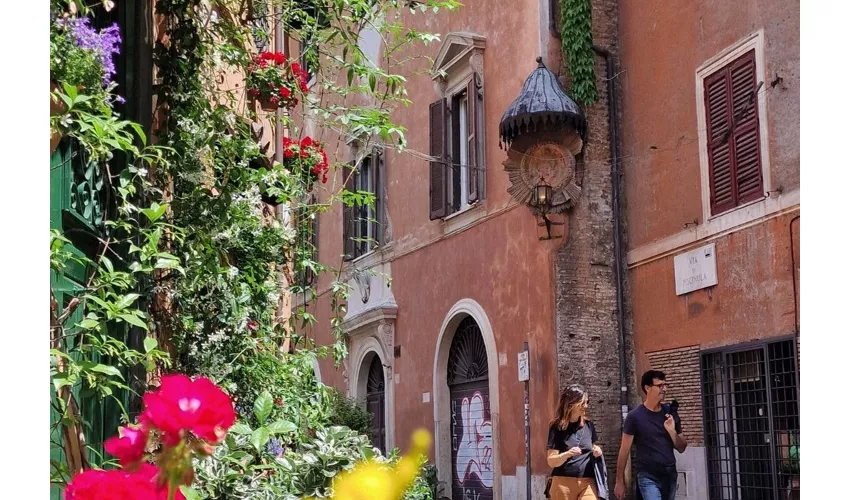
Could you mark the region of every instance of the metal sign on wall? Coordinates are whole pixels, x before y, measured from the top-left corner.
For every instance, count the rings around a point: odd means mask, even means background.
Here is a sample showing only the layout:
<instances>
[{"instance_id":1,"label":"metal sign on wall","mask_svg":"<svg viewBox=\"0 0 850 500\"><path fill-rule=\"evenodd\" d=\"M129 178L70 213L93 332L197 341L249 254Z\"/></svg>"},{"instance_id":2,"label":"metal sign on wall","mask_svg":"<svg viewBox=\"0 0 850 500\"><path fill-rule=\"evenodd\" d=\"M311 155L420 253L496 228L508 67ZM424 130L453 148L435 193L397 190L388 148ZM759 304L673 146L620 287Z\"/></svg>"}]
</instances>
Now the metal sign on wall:
<instances>
[{"instance_id":1,"label":"metal sign on wall","mask_svg":"<svg viewBox=\"0 0 850 500\"><path fill-rule=\"evenodd\" d=\"M529 351L523 351L518 354L518 369L519 381L529 381L528 352Z\"/></svg>"},{"instance_id":2,"label":"metal sign on wall","mask_svg":"<svg viewBox=\"0 0 850 500\"><path fill-rule=\"evenodd\" d=\"M715 244L711 243L707 245L679 255L674 257L674 266L677 296L712 286L717 285L716 253Z\"/></svg>"}]
</instances>

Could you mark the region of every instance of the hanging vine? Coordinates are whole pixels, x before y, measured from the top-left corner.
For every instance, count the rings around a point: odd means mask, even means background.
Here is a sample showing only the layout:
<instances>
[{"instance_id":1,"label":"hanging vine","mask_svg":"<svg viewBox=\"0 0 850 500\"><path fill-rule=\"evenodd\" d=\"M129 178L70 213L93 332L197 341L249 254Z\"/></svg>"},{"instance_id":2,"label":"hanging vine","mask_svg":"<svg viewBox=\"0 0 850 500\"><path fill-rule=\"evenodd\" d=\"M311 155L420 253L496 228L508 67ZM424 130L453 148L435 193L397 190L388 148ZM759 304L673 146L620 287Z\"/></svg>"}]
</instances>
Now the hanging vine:
<instances>
[{"instance_id":1,"label":"hanging vine","mask_svg":"<svg viewBox=\"0 0 850 500\"><path fill-rule=\"evenodd\" d=\"M560 0L560 23L562 51L567 56L568 70L572 79L572 85L569 92L574 99L585 106L593 105L598 99L594 66L594 55L592 47L591 0Z\"/></svg>"}]
</instances>

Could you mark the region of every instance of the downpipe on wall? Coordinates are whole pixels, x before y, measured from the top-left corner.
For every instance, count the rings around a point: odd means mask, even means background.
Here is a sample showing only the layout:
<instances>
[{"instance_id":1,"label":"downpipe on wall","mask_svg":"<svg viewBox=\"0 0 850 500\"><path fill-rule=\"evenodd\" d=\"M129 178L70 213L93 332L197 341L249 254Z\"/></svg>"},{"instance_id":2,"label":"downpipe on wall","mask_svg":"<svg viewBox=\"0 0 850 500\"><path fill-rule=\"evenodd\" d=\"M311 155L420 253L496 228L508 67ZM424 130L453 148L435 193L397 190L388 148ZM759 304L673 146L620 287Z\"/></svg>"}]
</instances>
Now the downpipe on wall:
<instances>
[{"instance_id":1,"label":"downpipe on wall","mask_svg":"<svg viewBox=\"0 0 850 500\"><path fill-rule=\"evenodd\" d=\"M622 421L624 421L629 410L628 405L628 396L625 323L623 261L621 234L620 187L620 150L618 140L618 123L616 115L616 95L614 81L614 63L612 53L606 49L593 44L592 50L606 61L607 103L608 110L609 152L611 167L614 256L614 269L616 285L617 321L619 340L620 403Z\"/></svg>"}]
</instances>

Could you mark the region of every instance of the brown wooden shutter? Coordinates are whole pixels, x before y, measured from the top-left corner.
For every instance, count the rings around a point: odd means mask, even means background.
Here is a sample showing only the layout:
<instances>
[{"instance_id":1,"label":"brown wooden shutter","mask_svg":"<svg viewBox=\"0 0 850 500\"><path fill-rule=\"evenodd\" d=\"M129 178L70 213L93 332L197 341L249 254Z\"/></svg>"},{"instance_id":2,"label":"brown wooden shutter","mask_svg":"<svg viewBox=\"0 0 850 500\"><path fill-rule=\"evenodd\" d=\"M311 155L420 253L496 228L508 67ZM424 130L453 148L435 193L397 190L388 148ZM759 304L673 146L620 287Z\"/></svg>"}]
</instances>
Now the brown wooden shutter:
<instances>
[{"instance_id":1,"label":"brown wooden shutter","mask_svg":"<svg viewBox=\"0 0 850 500\"><path fill-rule=\"evenodd\" d=\"M350 260L354 258L355 250L355 243L353 239L354 233L354 226L356 218L357 206L349 206L343 205L343 246L344 260ZM356 191L355 184L355 175L350 165L343 167L343 180L345 183L345 189L351 192Z\"/></svg>"},{"instance_id":2,"label":"brown wooden shutter","mask_svg":"<svg viewBox=\"0 0 850 500\"><path fill-rule=\"evenodd\" d=\"M472 203L478 200L479 196L480 174L477 150L479 124L478 121L478 107L479 109L478 95L477 74L473 73L473 77L468 84L467 89L467 113L468 143L467 147L468 155L468 170L467 175L468 187L468 203Z\"/></svg>"},{"instance_id":3,"label":"brown wooden shutter","mask_svg":"<svg viewBox=\"0 0 850 500\"><path fill-rule=\"evenodd\" d=\"M757 85L755 58L755 51L751 50L732 64L730 72L732 107L732 114L735 119L735 129L732 135L732 143L734 161L736 196L736 204L740 205L764 196L760 147L760 135L758 117L758 101L756 93Z\"/></svg>"},{"instance_id":4,"label":"brown wooden shutter","mask_svg":"<svg viewBox=\"0 0 850 500\"><path fill-rule=\"evenodd\" d=\"M430 149L429 154L440 159L440 161L430 161L430 219L433 220L447 216L448 195L447 156L446 148L447 144L446 135L446 101L442 99L430 104Z\"/></svg>"},{"instance_id":5,"label":"brown wooden shutter","mask_svg":"<svg viewBox=\"0 0 850 500\"><path fill-rule=\"evenodd\" d=\"M373 156L374 160L373 162L375 185L375 194L376 224L375 239L378 246L385 244L384 235L386 228L386 211L387 209L384 194L386 184L385 181L384 153L376 149Z\"/></svg>"},{"instance_id":6,"label":"brown wooden shutter","mask_svg":"<svg viewBox=\"0 0 850 500\"><path fill-rule=\"evenodd\" d=\"M720 213L763 196L763 184L760 151L760 143L756 89L755 54L753 49L704 80L708 147L711 214Z\"/></svg>"}]
</instances>

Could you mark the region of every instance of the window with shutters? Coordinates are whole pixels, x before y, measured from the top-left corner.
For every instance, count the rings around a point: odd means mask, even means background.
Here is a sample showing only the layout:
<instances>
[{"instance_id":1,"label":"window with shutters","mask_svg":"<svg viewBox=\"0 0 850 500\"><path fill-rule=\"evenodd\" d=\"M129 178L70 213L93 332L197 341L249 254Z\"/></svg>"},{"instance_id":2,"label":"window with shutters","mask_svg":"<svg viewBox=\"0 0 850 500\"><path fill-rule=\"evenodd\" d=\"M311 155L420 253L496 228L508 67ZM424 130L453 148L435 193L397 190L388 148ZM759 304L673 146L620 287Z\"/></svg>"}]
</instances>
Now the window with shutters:
<instances>
[{"instance_id":1,"label":"window with shutters","mask_svg":"<svg viewBox=\"0 0 850 500\"><path fill-rule=\"evenodd\" d=\"M375 198L374 204L357 205L345 208L343 216L345 252L345 260L351 260L356 259L372 251L382 244L383 236L385 205L383 183L383 156L379 151L375 151L364 157L357 168L353 170L349 168L344 169L347 190L354 192L366 192L374 194Z\"/></svg>"},{"instance_id":2,"label":"window with shutters","mask_svg":"<svg viewBox=\"0 0 850 500\"><path fill-rule=\"evenodd\" d=\"M482 156L483 146L481 138L483 116L481 112L483 99L479 87L477 75L473 74L462 89L446 98L432 103L430 120L431 156L436 158L431 163L431 219L442 218L468 209L482 197L483 178L484 166L477 160Z\"/></svg>"},{"instance_id":3,"label":"window with shutters","mask_svg":"<svg viewBox=\"0 0 850 500\"><path fill-rule=\"evenodd\" d=\"M484 123L483 53L485 40L482 36L464 32L447 34L431 69L441 98L430 104L429 121L429 152L430 156L429 211L431 220L446 218L454 214L467 211L485 198Z\"/></svg>"},{"instance_id":4,"label":"window with shutters","mask_svg":"<svg viewBox=\"0 0 850 500\"><path fill-rule=\"evenodd\" d=\"M759 32L697 72L697 76L700 122L701 153L704 205L707 217L713 217L765 198L769 187L766 142L763 124L764 116L764 87L760 57L761 37Z\"/></svg>"}]
</instances>

